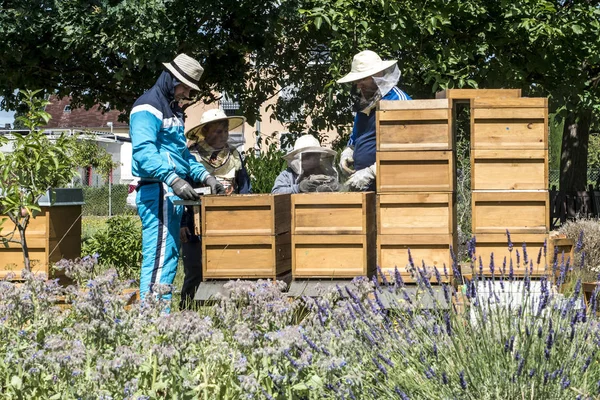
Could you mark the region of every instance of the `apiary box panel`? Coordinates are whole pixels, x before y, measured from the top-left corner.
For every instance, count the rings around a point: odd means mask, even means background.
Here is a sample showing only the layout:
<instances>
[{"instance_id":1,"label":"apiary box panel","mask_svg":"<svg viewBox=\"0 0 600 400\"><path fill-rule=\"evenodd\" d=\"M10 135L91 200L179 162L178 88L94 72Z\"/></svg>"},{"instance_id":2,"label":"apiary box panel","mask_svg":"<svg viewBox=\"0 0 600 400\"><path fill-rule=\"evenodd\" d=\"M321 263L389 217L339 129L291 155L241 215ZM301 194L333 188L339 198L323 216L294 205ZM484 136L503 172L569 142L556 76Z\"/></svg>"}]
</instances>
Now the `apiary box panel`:
<instances>
[{"instance_id":1,"label":"apiary box panel","mask_svg":"<svg viewBox=\"0 0 600 400\"><path fill-rule=\"evenodd\" d=\"M378 194L377 212L378 234L383 235L424 234L448 234L456 231L456 210L455 193L447 192L436 193L432 192L412 192L399 194Z\"/></svg>"},{"instance_id":2,"label":"apiary box panel","mask_svg":"<svg viewBox=\"0 0 600 400\"><path fill-rule=\"evenodd\" d=\"M263 235L276 235L290 232L291 223L290 212L290 194L244 194L227 196L209 195L202 197L201 215L202 231L202 236L232 236Z\"/></svg>"},{"instance_id":3,"label":"apiary box panel","mask_svg":"<svg viewBox=\"0 0 600 400\"><path fill-rule=\"evenodd\" d=\"M472 225L474 234L489 233L505 233L507 230L512 233L535 233L546 234L549 229L549 196L547 191L539 191L521 192L513 191L503 192L489 191L481 192L475 190L472 194Z\"/></svg>"},{"instance_id":4,"label":"apiary box panel","mask_svg":"<svg viewBox=\"0 0 600 400\"><path fill-rule=\"evenodd\" d=\"M368 235L292 235L292 274L294 278L353 278L357 276L373 276L376 266L376 234Z\"/></svg>"},{"instance_id":5,"label":"apiary box panel","mask_svg":"<svg viewBox=\"0 0 600 400\"><path fill-rule=\"evenodd\" d=\"M548 254L544 258L544 243L547 239L549 235L543 233L539 234L520 234L510 232L510 238L512 246L509 246L508 238L506 233L488 234L475 234L476 242L474 256L473 268L464 266L460 269L463 274L480 273L479 259L481 258L482 273L487 276L494 275L499 277L503 275L509 277L511 273L511 259L512 261L512 275L516 277L521 277L525 275L525 260L523 248L524 242L527 255L527 268L531 268L529 261L533 261L533 275L542 275L546 273L546 265L550 265L550 257ZM540 263L538 264L538 256L540 256ZM492 264L493 258L493 268L491 268Z\"/></svg>"},{"instance_id":6,"label":"apiary box panel","mask_svg":"<svg viewBox=\"0 0 600 400\"><path fill-rule=\"evenodd\" d=\"M389 192L450 192L454 190L456 178L454 166L454 156L452 151L415 151L407 152L396 151L392 152L376 152L377 172L376 184L378 193Z\"/></svg>"},{"instance_id":7,"label":"apiary box panel","mask_svg":"<svg viewBox=\"0 0 600 400\"><path fill-rule=\"evenodd\" d=\"M265 236L258 235L250 236L208 236L202 238L203 279L273 279L290 271L291 267L291 234Z\"/></svg>"},{"instance_id":8,"label":"apiary box panel","mask_svg":"<svg viewBox=\"0 0 600 400\"><path fill-rule=\"evenodd\" d=\"M450 248L456 249L456 236L448 233L443 235L378 235L378 264L388 279L394 279L396 268L404 282L415 282L418 276L435 280L435 268L439 272L441 280L445 282L449 281L452 268L452 258ZM444 273L444 265L446 265L447 277ZM420 271L416 270L417 266Z\"/></svg>"},{"instance_id":9,"label":"apiary box panel","mask_svg":"<svg viewBox=\"0 0 600 400\"><path fill-rule=\"evenodd\" d=\"M295 194L291 195L292 233L296 235L301 235L364 234L375 231L376 227L375 219L376 197L375 192L353 192L341 193L317 193Z\"/></svg>"},{"instance_id":10,"label":"apiary box panel","mask_svg":"<svg viewBox=\"0 0 600 400\"><path fill-rule=\"evenodd\" d=\"M452 132L452 108L450 100L419 100L407 101L397 100L395 101L380 101L376 115L377 133L377 151L384 151L442 150L452 150L454 146L454 136Z\"/></svg>"},{"instance_id":11,"label":"apiary box panel","mask_svg":"<svg viewBox=\"0 0 600 400\"><path fill-rule=\"evenodd\" d=\"M542 190L547 189L548 175L548 152L544 150L473 150L471 157L471 182L472 190Z\"/></svg>"}]
</instances>

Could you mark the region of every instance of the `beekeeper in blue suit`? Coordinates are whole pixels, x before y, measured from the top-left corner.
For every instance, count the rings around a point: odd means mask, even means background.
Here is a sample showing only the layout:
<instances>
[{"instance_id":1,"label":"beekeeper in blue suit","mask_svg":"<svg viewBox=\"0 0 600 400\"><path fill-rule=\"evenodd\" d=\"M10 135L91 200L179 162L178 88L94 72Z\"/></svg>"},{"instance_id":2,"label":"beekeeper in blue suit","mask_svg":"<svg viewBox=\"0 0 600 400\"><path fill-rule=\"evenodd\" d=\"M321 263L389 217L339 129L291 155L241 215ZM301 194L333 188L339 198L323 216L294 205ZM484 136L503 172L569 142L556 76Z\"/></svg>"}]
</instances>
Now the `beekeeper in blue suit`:
<instances>
[{"instance_id":1,"label":"beekeeper in blue suit","mask_svg":"<svg viewBox=\"0 0 600 400\"><path fill-rule=\"evenodd\" d=\"M340 158L340 168L349 177L346 183L351 190L358 191L368 191L375 190L376 168L376 105L379 100L411 100L411 97L395 86L400 78L400 72L396 60L383 61L374 51L366 50L360 52L354 56L351 67L351 72L337 81L339 83L354 83L360 92L360 99L357 105L357 110L350 139Z\"/></svg>"},{"instance_id":2,"label":"beekeeper in blue suit","mask_svg":"<svg viewBox=\"0 0 600 400\"><path fill-rule=\"evenodd\" d=\"M180 54L171 62L163 64L165 68L152 88L137 99L130 114L130 134L132 141L132 173L139 178L136 201L138 213L142 222L142 261L140 287L140 294L142 298L158 284L172 285L177 269L179 254L179 232L183 206L173 204L174 199L195 200L200 197L185 179L189 178L193 181L210 186L212 193L224 193L224 188L190 153L186 145L186 138L184 134L184 115L179 103L182 99L189 98L191 90L199 90L198 83L203 71L199 62L184 54ZM162 294L164 299L171 299L171 291Z\"/></svg>"}]
</instances>

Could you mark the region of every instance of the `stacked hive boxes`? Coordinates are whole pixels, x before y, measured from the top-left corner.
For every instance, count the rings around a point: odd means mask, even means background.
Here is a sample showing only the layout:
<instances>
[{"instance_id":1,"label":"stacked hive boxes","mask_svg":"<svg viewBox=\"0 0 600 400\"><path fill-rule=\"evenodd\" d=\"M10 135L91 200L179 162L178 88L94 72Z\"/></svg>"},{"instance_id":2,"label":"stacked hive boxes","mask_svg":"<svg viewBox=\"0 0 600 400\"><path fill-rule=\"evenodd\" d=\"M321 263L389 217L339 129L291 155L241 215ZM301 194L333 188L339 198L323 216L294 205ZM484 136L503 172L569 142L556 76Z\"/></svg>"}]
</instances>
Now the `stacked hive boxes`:
<instances>
[{"instance_id":1,"label":"stacked hive boxes","mask_svg":"<svg viewBox=\"0 0 600 400\"><path fill-rule=\"evenodd\" d=\"M290 195L256 194L258 195L203 196L201 212L203 264L203 279L238 279L258 278L273 279L280 278L290 272L291 266L290 203Z\"/></svg>"},{"instance_id":2,"label":"stacked hive boxes","mask_svg":"<svg viewBox=\"0 0 600 400\"><path fill-rule=\"evenodd\" d=\"M321 193L295 194L291 196L292 224L292 274L294 279L301 278L353 278L357 276L371 276L375 273L376 261L375 192L365 192L363 193Z\"/></svg>"},{"instance_id":3,"label":"stacked hive boxes","mask_svg":"<svg viewBox=\"0 0 600 400\"><path fill-rule=\"evenodd\" d=\"M498 272L505 256L509 261L511 254L516 262L514 254L523 242L527 243L529 256L535 263L539 250L548 236L549 224L549 199L547 191L548 173L548 114L546 98L514 98L492 99L477 98L472 100L471 119L471 172L473 233L477 240L477 257L481 257L485 272L489 273L490 253L494 252L494 263ZM508 229L515 247L512 254L508 249L506 233ZM514 269L516 273L524 273L522 262L519 269Z\"/></svg>"},{"instance_id":4,"label":"stacked hive boxes","mask_svg":"<svg viewBox=\"0 0 600 400\"><path fill-rule=\"evenodd\" d=\"M432 275L434 266L442 273L444 265L451 269L450 246L456 247L455 193L454 138L452 127L452 103L447 98L438 100L384 101L379 102L377 115L377 219L378 263L384 272L392 274L396 266L405 281L415 279L408 269L408 248L415 264L420 267L425 263L428 272Z\"/></svg>"}]
</instances>

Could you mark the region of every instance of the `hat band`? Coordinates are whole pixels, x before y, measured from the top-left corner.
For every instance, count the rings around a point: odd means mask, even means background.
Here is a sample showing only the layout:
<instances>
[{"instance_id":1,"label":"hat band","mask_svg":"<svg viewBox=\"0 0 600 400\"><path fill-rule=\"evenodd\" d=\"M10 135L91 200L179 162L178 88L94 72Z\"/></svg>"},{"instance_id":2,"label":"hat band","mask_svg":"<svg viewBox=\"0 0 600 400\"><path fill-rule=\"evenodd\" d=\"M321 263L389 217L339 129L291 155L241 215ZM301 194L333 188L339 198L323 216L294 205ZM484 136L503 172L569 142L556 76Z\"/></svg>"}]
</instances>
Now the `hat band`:
<instances>
[{"instance_id":1,"label":"hat band","mask_svg":"<svg viewBox=\"0 0 600 400\"><path fill-rule=\"evenodd\" d=\"M176 64L172 62L169 63L169 64L186 79L195 85L197 85L199 84L199 80L195 79L190 76L185 72Z\"/></svg>"}]
</instances>

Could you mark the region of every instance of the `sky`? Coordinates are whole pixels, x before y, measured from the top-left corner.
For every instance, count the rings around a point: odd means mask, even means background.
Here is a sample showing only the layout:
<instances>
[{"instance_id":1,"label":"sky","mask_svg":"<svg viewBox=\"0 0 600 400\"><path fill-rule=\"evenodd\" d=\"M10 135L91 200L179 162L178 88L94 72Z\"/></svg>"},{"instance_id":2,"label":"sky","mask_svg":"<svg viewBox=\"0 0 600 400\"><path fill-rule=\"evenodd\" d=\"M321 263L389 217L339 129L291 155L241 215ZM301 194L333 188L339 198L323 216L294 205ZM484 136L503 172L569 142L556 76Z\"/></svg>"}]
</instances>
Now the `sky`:
<instances>
[{"instance_id":1,"label":"sky","mask_svg":"<svg viewBox=\"0 0 600 400\"><path fill-rule=\"evenodd\" d=\"M0 129L4 129L5 124L7 123L11 123L11 126L14 122L14 111L5 111L1 109L0 110ZM0 103L3 99L4 98L0 96Z\"/></svg>"},{"instance_id":2,"label":"sky","mask_svg":"<svg viewBox=\"0 0 600 400\"><path fill-rule=\"evenodd\" d=\"M6 123L11 123L11 125L13 124L14 120L14 111L8 111L0 110L0 129L3 129Z\"/></svg>"}]
</instances>

